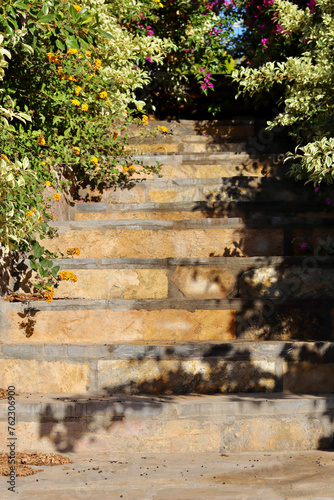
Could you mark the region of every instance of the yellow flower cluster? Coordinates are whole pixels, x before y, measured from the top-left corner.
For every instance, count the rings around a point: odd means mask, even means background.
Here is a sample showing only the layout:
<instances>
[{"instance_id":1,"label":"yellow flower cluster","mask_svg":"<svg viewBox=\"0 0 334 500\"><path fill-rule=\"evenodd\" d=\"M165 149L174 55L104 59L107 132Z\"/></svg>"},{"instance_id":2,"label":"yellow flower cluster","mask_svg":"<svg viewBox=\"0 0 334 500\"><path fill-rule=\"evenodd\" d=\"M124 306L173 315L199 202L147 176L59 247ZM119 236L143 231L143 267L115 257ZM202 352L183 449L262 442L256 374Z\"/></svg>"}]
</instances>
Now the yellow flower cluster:
<instances>
[{"instance_id":1,"label":"yellow flower cluster","mask_svg":"<svg viewBox=\"0 0 334 500\"><path fill-rule=\"evenodd\" d=\"M34 208L30 211L29 211L25 214L26 218L28 218L32 216L32 215L36 213L36 208Z\"/></svg>"},{"instance_id":2,"label":"yellow flower cluster","mask_svg":"<svg viewBox=\"0 0 334 500\"><path fill-rule=\"evenodd\" d=\"M45 185L49 187L51 186L51 182L49 181L45 181Z\"/></svg>"},{"instance_id":3,"label":"yellow flower cluster","mask_svg":"<svg viewBox=\"0 0 334 500\"><path fill-rule=\"evenodd\" d=\"M53 287L46 287L48 291L48 292L45 293L44 298L44 299L47 303L51 303L53 301L54 291Z\"/></svg>"},{"instance_id":4,"label":"yellow flower cluster","mask_svg":"<svg viewBox=\"0 0 334 500\"><path fill-rule=\"evenodd\" d=\"M87 57L91 57L91 51L87 50L86 49L85 54Z\"/></svg>"},{"instance_id":5,"label":"yellow flower cluster","mask_svg":"<svg viewBox=\"0 0 334 500\"><path fill-rule=\"evenodd\" d=\"M57 64L61 63L61 62L58 58L54 53L50 52L51 53L47 53L47 56L49 61L54 63Z\"/></svg>"},{"instance_id":6,"label":"yellow flower cluster","mask_svg":"<svg viewBox=\"0 0 334 500\"><path fill-rule=\"evenodd\" d=\"M74 55L78 53L80 51L77 49L73 48L69 48L67 52L68 55Z\"/></svg>"},{"instance_id":7,"label":"yellow flower cluster","mask_svg":"<svg viewBox=\"0 0 334 500\"><path fill-rule=\"evenodd\" d=\"M128 167L127 166L123 167L123 170L126 174L128 171L131 176L132 174L135 170L135 169L134 165L132 165Z\"/></svg>"},{"instance_id":8,"label":"yellow flower cluster","mask_svg":"<svg viewBox=\"0 0 334 500\"><path fill-rule=\"evenodd\" d=\"M40 136L39 135L38 140L39 144L43 146L47 143L46 142L44 138Z\"/></svg>"},{"instance_id":9,"label":"yellow flower cluster","mask_svg":"<svg viewBox=\"0 0 334 500\"><path fill-rule=\"evenodd\" d=\"M142 122L144 125L148 125L148 119L147 115L143 115L142 118Z\"/></svg>"},{"instance_id":10,"label":"yellow flower cluster","mask_svg":"<svg viewBox=\"0 0 334 500\"><path fill-rule=\"evenodd\" d=\"M102 64L102 61L100 59L96 59L95 62L95 69L98 70L99 70Z\"/></svg>"},{"instance_id":11,"label":"yellow flower cluster","mask_svg":"<svg viewBox=\"0 0 334 500\"><path fill-rule=\"evenodd\" d=\"M89 104L84 103L83 105L82 103L81 110L84 111L88 111L89 106L87 105Z\"/></svg>"},{"instance_id":12,"label":"yellow flower cluster","mask_svg":"<svg viewBox=\"0 0 334 500\"><path fill-rule=\"evenodd\" d=\"M67 255L72 255L70 256L76 255L80 255L80 249L78 247L74 247L72 248L68 248L67 251Z\"/></svg>"},{"instance_id":13,"label":"yellow flower cluster","mask_svg":"<svg viewBox=\"0 0 334 500\"><path fill-rule=\"evenodd\" d=\"M152 0L156 3L158 3L160 8L163 8L165 6L159 1L161 0Z\"/></svg>"},{"instance_id":14,"label":"yellow flower cluster","mask_svg":"<svg viewBox=\"0 0 334 500\"><path fill-rule=\"evenodd\" d=\"M80 93L82 89L80 86L77 86L75 89L76 96L78 96Z\"/></svg>"},{"instance_id":15,"label":"yellow flower cluster","mask_svg":"<svg viewBox=\"0 0 334 500\"><path fill-rule=\"evenodd\" d=\"M82 9L82 7L78 5L73 5L74 8L76 12L80 12Z\"/></svg>"},{"instance_id":16,"label":"yellow flower cluster","mask_svg":"<svg viewBox=\"0 0 334 500\"><path fill-rule=\"evenodd\" d=\"M96 165L98 164L98 158L94 156L89 160Z\"/></svg>"},{"instance_id":17,"label":"yellow flower cluster","mask_svg":"<svg viewBox=\"0 0 334 500\"><path fill-rule=\"evenodd\" d=\"M77 79L73 76L69 76L68 79L70 81L77 82Z\"/></svg>"},{"instance_id":18,"label":"yellow flower cluster","mask_svg":"<svg viewBox=\"0 0 334 500\"><path fill-rule=\"evenodd\" d=\"M107 92L105 91L103 91L99 93L99 95L101 99L105 99L107 96Z\"/></svg>"},{"instance_id":19,"label":"yellow flower cluster","mask_svg":"<svg viewBox=\"0 0 334 500\"><path fill-rule=\"evenodd\" d=\"M75 155L79 155L80 153L80 147L76 146L74 147L73 147Z\"/></svg>"},{"instance_id":20,"label":"yellow flower cluster","mask_svg":"<svg viewBox=\"0 0 334 500\"><path fill-rule=\"evenodd\" d=\"M164 126L158 126L158 128L157 126L158 130L162 132L162 133L166 133L167 135L168 131L168 128Z\"/></svg>"},{"instance_id":21,"label":"yellow flower cluster","mask_svg":"<svg viewBox=\"0 0 334 500\"><path fill-rule=\"evenodd\" d=\"M53 196L53 198L55 201L59 201L61 198L60 194L59 193L55 193Z\"/></svg>"},{"instance_id":22,"label":"yellow flower cluster","mask_svg":"<svg viewBox=\"0 0 334 500\"><path fill-rule=\"evenodd\" d=\"M77 99L73 99L75 100L72 100L72 104L76 106L79 106L80 104L80 103Z\"/></svg>"},{"instance_id":23,"label":"yellow flower cluster","mask_svg":"<svg viewBox=\"0 0 334 500\"><path fill-rule=\"evenodd\" d=\"M61 271L59 274L59 278L62 282L63 280L77 282L77 277L73 272L67 271Z\"/></svg>"}]
</instances>

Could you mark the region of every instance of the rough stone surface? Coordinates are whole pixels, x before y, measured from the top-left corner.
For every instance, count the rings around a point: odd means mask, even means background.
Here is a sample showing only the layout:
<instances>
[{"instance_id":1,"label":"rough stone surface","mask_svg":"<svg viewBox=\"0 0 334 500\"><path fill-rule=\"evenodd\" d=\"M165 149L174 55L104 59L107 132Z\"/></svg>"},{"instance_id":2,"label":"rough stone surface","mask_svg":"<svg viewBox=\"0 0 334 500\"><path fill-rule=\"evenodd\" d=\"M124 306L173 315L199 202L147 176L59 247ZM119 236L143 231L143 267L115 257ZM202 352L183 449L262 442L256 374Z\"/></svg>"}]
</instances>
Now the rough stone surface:
<instances>
[{"instance_id":1,"label":"rough stone surface","mask_svg":"<svg viewBox=\"0 0 334 500\"><path fill-rule=\"evenodd\" d=\"M90 375L89 364L72 364L64 361L50 362L39 362L35 360L1 359L0 387L15 386L17 392L57 393L72 392L80 392L85 393L89 387L90 382L89 379Z\"/></svg>"},{"instance_id":2,"label":"rough stone surface","mask_svg":"<svg viewBox=\"0 0 334 500\"><path fill-rule=\"evenodd\" d=\"M186 310L178 309L176 310L155 310L151 311L143 310L116 311L106 310L71 310L61 313L57 311L40 311L30 316L22 317L22 313L10 313L9 317L12 325L10 331L6 333L6 343L25 343L29 344L40 343L63 343L68 344L110 342L120 342L124 343L136 341L140 342L161 341L180 343L185 342L227 340L235 338L235 312L226 310L199 310L192 312Z\"/></svg>"},{"instance_id":3,"label":"rough stone surface","mask_svg":"<svg viewBox=\"0 0 334 500\"><path fill-rule=\"evenodd\" d=\"M174 296L178 296L188 298L196 298L200 299L213 298L223 298L227 297L233 292L235 285L235 277L225 269L209 268L202 268L193 266L195 267L178 267L171 276L171 286L174 288L172 292Z\"/></svg>"},{"instance_id":4,"label":"rough stone surface","mask_svg":"<svg viewBox=\"0 0 334 500\"><path fill-rule=\"evenodd\" d=\"M67 297L72 298L99 299L119 298L128 299L157 299L166 298L168 294L168 289L167 272L163 270L153 269L97 270L81 270L71 269L77 277L77 283L63 281L55 291L55 298Z\"/></svg>"},{"instance_id":5,"label":"rough stone surface","mask_svg":"<svg viewBox=\"0 0 334 500\"><path fill-rule=\"evenodd\" d=\"M292 414L291 416L281 417L278 424L275 418L266 417L262 418L254 418L234 421L229 430L225 428L222 434L222 440L224 448L227 452L250 451L254 450L265 451L287 451L315 449L324 434L323 426L320 421L315 419L302 418L296 419Z\"/></svg>"},{"instance_id":6,"label":"rough stone surface","mask_svg":"<svg viewBox=\"0 0 334 500\"><path fill-rule=\"evenodd\" d=\"M182 211L178 212L176 211L160 212L156 211L138 212L133 211L127 212L119 212L115 211L111 212L94 212L96 213L90 212L86 213L78 212L75 215L75 221L92 220L110 220L108 219L116 220L120 219L143 220L151 219L170 220L183 220L200 219L204 219L208 218L207 213L199 210L194 211Z\"/></svg>"},{"instance_id":7,"label":"rough stone surface","mask_svg":"<svg viewBox=\"0 0 334 500\"><path fill-rule=\"evenodd\" d=\"M310 268L306 266L304 268L295 266L291 269L283 270L272 268L260 268L248 271L242 274L239 281L239 296L254 298L258 297L267 298L280 298L284 297L286 299L292 296L296 298L319 298L326 297L330 298L334 297L334 271L331 269Z\"/></svg>"},{"instance_id":8,"label":"rough stone surface","mask_svg":"<svg viewBox=\"0 0 334 500\"><path fill-rule=\"evenodd\" d=\"M248 392L273 391L275 383L275 363L266 361L224 361L213 357L208 359L168 360L147 359L142 361L120 360L103 360L98 362L98 389L103 389L115 393L120 392L158 394L166 393L181 394L194 392L206 394L211 393Z\"/></svg>"},{"instance_id":9,"label":"rough stone surface","mask_svg":"<svg viewBox=\"0 0 334 500\"><path fill-rule=\"evenodd\" d=\"M283 369L283 386L284 390L289 392L311 394L311 393L334 392L334 363L320 364L304 361L297 362L284 362Z\"/></svg>"},{"instance_id":10,"label":"rough stone surface","mask_svg":"<svg viewBox=\"0 0 334 500\"><path fill-rule=\"evenodd\" d=\"M242 312L239 312L237 318L236 335L238 339L246 339L262 341L273 340L300 340L304 341L331 340L333 337L333 330L330 310L322 309L310 311L306 307L297 309L293 307L286 310L281 310L275 307L275 303L268 300L264 305L262 310L253 310L249 307Z\"/></svg>"},{"instance_id":11,"label":"rough stone surface","mask_svg":"<svg viewBox=\"0 0 334 500\"><path fill-rule=\"evenodd\" d=\"M44 244L51 252L61 250L64 254L68 248L75 246L80 248L82 258L154 258L181 257L211 257L283 255L283 232L279 229L264 229L260 230L252 229L215 229L166 230L161 231L147 230L94 230L88 231L84 230L78 231L68 230L55 239Z\"/></svg>"}]
</instances>

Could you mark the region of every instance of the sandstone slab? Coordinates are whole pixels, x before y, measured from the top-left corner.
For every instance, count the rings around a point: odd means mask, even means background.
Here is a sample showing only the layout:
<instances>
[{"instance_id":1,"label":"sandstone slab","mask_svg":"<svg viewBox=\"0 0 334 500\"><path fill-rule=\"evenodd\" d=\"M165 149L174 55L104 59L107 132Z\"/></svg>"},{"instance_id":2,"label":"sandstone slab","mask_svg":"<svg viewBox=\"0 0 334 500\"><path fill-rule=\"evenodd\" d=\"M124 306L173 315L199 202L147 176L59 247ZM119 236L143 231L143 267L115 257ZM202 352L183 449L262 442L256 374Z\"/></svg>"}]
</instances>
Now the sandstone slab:
<instances>
[{"instance_id":1,"label":"sandstone slab","mask_svg":"<svg viewBox=\"0 0 334 500\"><path fill-rule=\"evenodd\" d=\"M84 393L88 390L90 383L90 368L88 363L81 364L77 364L61 361L48 362L44 361L13 359L1 359L0 384L1 387L15 386L17 392L57 393L72 392L80 392Z\"/></svg>"},{"instance_id":2,"label":"sandstone slab","mask_svg":"<svg viewBox=\"0 0 334 500\"><path fill-rule=\"evenodd\" d=\"M168 292L168 288L167 271L156 269L109 269L79 270L75 269L71 271L77 276L77 283L65 281L61 282L59 286L55 291L54 298L61 298L66 297L73 298L96 299L122 298L123 299L158 299L167 298Z\"/></svg>"},{"instance_id":3,"label":"sandstone slab","mask_svg":"<svg viewBox=\"0 0 334 500\"><path fill-rule=\"evenodd\" d=\"M186 360L174 359L161 360L155 359L148 359L140 361L134 360L104 360L98 361L98 388L113 393L123 392L127 393L172 394L203 393L201 394L239 392L269 392L273 390L275 385L275 363L263 360L245 361L226 361L213 357L205 359L190 359Z\"/></svg>"},{"instance_id":4,"label":"sandstone slab","mask_svg":"<svg viewBox=\"0 0 334 500\"><path fill-rule=\"evenodd\" d=\"M4 333L4 340L6 344L29 344L42 343L85 344L123 342L121 343L142 342L153 342L182 343L197 341L214 341L227 340L235 338L235 312L227 310L199 310L192 312L180 309L170 310L131 310L127 311L95 310L39 311L31 316L13 312L9 313L10 330Z\"/></svg>"},{"instance_id":5,"label":"sandstone slab","mask_svg":"<svg viewBox=\"0 0 334 500\"><path fill-rule=\"evenodd\" d=\"M187 298L202 299L225 298L232 294L235 286L235 277L225 269L209 268L202 268L197 266L190 267L180 266L171 274L171 292L174 296L178 296Z\"/></svg>"},{"instance_id":6,"label":"sandstone slab","mask_svg":"<svg viewBox=\"0 0 334 500\"><path fill-rule=\"evenodd\" d=\"M172 230L166 229L158 231L146 229L138 230L117 229L95 230L68 230L55 239L48 241L43 240L43 244L49 251L59 251L65 254L67 249L76 246L80 248L82 258L155 258L178 257L227 257L232 256L241 257L252 256L283 255L283 231L279 229L243 229L213 228L211 229L188 229Z\"/></svg>"}]
</instances>

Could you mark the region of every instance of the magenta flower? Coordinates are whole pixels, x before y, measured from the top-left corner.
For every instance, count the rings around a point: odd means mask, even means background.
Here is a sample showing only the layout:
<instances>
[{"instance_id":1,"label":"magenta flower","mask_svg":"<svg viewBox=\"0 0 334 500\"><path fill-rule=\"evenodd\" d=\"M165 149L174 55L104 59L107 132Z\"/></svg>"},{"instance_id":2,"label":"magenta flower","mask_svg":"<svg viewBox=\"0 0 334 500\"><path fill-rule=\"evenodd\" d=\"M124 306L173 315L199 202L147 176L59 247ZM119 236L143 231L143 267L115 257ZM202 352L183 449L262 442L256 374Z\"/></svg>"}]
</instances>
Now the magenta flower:
<instances>
[{"instance_id":1,"label":"magenta flower","mask_svg":"<svg viewBox=\"0 0 334 500\"><path fill-rule=\"evenodd\" d=\"M327 205L331 205L332 204L332 200L330 198L326 198L325 202L326 202Z\"/></svg>"},{"instance_id":2,"label":"magenta flower","mask_svg":"<svg viewBox=\"0 0 334 500\"><path fill-rule=\"evenodd\" d=\"M317 194L320 190L320 186L319 186L315 188L314 193Z\"/></svg>"},{"instance_id":3,"label":"magenta flower","mask_svg":"<svg viewBox=\"0 0 334 500\"><path fill-rule=\"evenodd\" d=\"M203 90L205 90L207 88L207 84L206 83L202 83L200 84Z\"/></svg>"},{"instance_id":4,"label":"magenta flower","mask_svg":"<svg viewBox=\"0 0 334 500\"><path fill-rule=\"evenodd\" d=\"M204 70L201 66L200 71L202 73L204 73Z\"/></svg>"},{"instance_id":5,"label":"magenta flower","mask_svg":"<svg viewBox=\"0 0 334 500\"><path fill-rule=\"evenodd\" d=\"M149 57L151 56L147 56L146 59L149 63L153 63L153 60Z\"/></svg>"},{"instance_id":6,"label":"magenta flower","mask_svg":"<svg viewBox=\"0 0 334 500\"><path fill-rule=\"evenodd\" d=\"M263 38L262 40L261 38L261 44L265 47L263 48L267 49L267 42L270 40L267 38Z\"/></svg>"},{"instance_id":7,"label":"magenta flower","mask_svg":"<svg viewBox=\"0 0 334 500\"><path fill-rule=\"evenodd\" d=\"M308 244L306 242L302 242L300 246L300 248L303 252L304 251L308 248L309 248Z\"/></svg>"}]
</instances>

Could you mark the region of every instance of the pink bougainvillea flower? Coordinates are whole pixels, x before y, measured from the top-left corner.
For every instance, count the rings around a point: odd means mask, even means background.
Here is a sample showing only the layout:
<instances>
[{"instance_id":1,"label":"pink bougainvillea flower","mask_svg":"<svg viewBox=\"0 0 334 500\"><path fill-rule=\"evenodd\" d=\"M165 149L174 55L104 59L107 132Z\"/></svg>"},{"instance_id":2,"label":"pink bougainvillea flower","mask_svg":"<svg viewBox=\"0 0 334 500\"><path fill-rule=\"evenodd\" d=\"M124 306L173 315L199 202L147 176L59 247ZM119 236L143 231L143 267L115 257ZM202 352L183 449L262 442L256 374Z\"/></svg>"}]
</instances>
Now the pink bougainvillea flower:
<instances>
[{"instance_id":1,"label":"pink bougainvillea flower","mask_svg":"<svg viewBox=\"0 0 334 500\"><path fill-rule=\"evenodd\" d=\"M149 63L153 63L153 60L149 57L151 56L147 56L146 59Z\"/></svg>"},{"instance_id":2,"label":"pink bougainvillea flower","mask_svg":"<svg viewBox=\"0 0 334 500\"><path fill-rule=\"evenodd\" d=\"M204 73L205 70L201 67L200 70L201 73Z\"/></svg>"},{"instance_id":3,"label":"pink bougainvillea flower","mask_svg":"<svg viewBox=\"0 0 334 500\"><path fill-rule=\"evenodd\" d=\"M303 252L304 251L308 248L309 248L308 244L306 242L302 242L300 246L300 248Z\"/></svg>"},{"instance_id":4,"label":"pink bougainvillea flower","mask_svg":"<svg viewBox=\"0 0 334 500\"><path fill-rule=\"evenodd\" d=\"M327 205L331 205L332 204L332 200L330 198L326 198L325 202L326 202Z\"/></svg>"},{"instance_id":5,"label":"pink bougainvillea flower","mask_svg":"<svg viewBox=\"0 0 334 500\"><path fill-rule=\"evenodd\" d=\"M203 83L200 84L203 90L205 90L207 88L207 84L203 82Z\"/></svg>"},{"instance_id":6,"label":"pink bougainvillea flower","mask_svg":"<svg viewBox=\"0 0 334 500\"><path fill-rule=\"evenodd\" d=\"M262 40L261 38L261 44L265 47L263 48L267 49L267 42L270 40L267 38L263 38Z\"/></svg>"}]
</instances>

